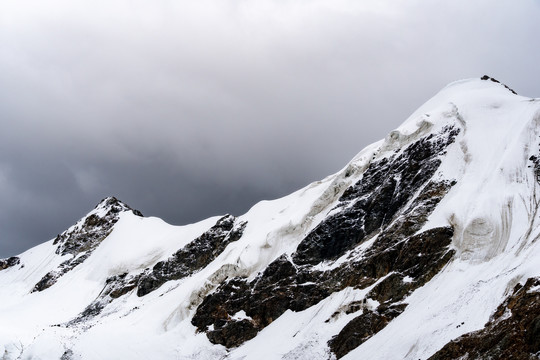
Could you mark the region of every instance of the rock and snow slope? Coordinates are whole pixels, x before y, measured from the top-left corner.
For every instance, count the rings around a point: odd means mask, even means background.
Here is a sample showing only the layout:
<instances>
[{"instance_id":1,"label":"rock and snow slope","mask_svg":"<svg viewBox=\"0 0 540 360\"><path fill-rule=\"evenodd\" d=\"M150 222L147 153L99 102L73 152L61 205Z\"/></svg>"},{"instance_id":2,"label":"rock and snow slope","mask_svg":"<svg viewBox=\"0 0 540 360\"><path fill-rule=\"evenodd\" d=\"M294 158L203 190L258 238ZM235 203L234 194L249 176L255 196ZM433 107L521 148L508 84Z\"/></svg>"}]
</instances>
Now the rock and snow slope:
<instances>
[{"instance_id":1,"label":"rock and snow slope","mask_svg":"<svg viewBox=\"0 0 540 360\"><path fill-rule=\"evenodd\" d=\"M320 359L332 358L363 359L409 359L538 358L540 354L540 164L540 100L519 96L503 85L487 77L449 84L385 139L364 149L341 171L279 200L260 202L242 216L215 217L187 226L172 226L156 218L147 218L114 198L104 199L93 211L55 239L31 249L16 257L0 261L0 352L4 359Z\"/></svg>"}]
</instances>

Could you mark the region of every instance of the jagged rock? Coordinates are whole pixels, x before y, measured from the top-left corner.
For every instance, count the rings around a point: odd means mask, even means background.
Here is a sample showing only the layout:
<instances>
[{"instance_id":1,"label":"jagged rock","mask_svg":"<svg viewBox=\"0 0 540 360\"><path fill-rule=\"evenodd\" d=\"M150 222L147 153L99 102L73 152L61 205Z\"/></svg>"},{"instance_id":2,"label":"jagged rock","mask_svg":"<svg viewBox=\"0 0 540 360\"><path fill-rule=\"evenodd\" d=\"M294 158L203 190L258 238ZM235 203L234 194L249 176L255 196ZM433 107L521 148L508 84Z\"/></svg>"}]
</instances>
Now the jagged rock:
<instances>
[{"instance_id":1,"label":"jagged rock","mask_svg":"<svg viewBox=\"0 0 540 360\"><path fill-rule=\"evenodd\" d=\"M218 330L210 332L208 335L209 340L215 343L223 344L225 346L229 348L237 346L245 341L244 339L248 338L250 339L256 336L258 331L251 321L243 319L239 321L229 322L223 327Z\"/></svg>"},{"instance_id":2,"label":"jagged rock","mask_svg":"<svg viewBox=\"0 0 540 360\"><path fill-rule=\"evenodd\" d=\"M532 155L529 159L533 164L535 176L536 176L536 181L540 183L540 160L538 156Z\"/></svg>"},{"instance_id":3,"label":"jagged rock","mask_svg":"<svg viewBox=\"0 0 540 360\"><path fill-rule=\"evenodd\" d=\"M90 254L87 252L75 258L66 261L59 265L58 269L53 271L48 272L33 288L32 292L41 291L46 289L55 284L59 277L60 277L71 270L75 267L83 262L87 259Z\"/></svg>"},{"instance_id":4,"label":"jagged rock","mask_svg":"<svg viewBox=\"0 0 540 360\"><path fill-rule=\"evenodd\" d=\"M403 312L406 305L402 304L387 308L379 307L378 311L366 311L361 315L355 318L351 321L341 330L339 334L330 340L328 344L331 350L336 356L339 359L354 349L359 346L385 327L391 320Z\"/></svg>"},{"instance_id":5,"label":"jagged rock","mask_svg":"<svg viewBox=\"0 0 540 360\"><path fill-rule=\"evenodd\" d=\"M515 91L506 85L502 83L498 80L487 75L485 75L481 77L481 80L488 81L488 80L493 82L498 83L502 85L511 92L516 95L519 95Z\"/></svg>"},{"instance_id":6,"label":"jagged rock","mask_svg":"<svg viewBox=\"0 0 540 360\"><path fill-rule=\"evenodd\" d=\"M74 355L73 351L69 349L62 354L60 360L72 360Z\"/></svg>"},{"instance_id":7,"label":"jagged rock","mask_svg":"<svg viewBox=\"0 0 540 360\"><path fill-rule=\"evenodd\" d=\"M56 237L53 243L54 245L58 244L56 251L57 254L64 255L70 254L75 255L87 251L93 251L103 239L107 237L115 223L119 220L121 212L131 212L135 215L142 216L141 212L130 207L114 197L109 197L100 201L89 215L82 219L74 226Z\"/></svg>"},{"instance_id":8,"label":"jagged rock","mask_svg":"<svg viewBox=\"0 0 540 360\"><path fill-rule=\"evenodd\" d=\"M237 346L255 336L259 331L279 317L288 309L295 311L300 311L318 302L331 294L325 287L315 284L321 273L313 273L296 268L286 256L282 256L268 266L266 270L250 283L244 279L237 277L230 280L219 287L216 292L206 297L198 308L191 322L202 331L206 331L210 340L231 347ZM243 310L251 319L248 324L256 331L242 331L232 334L234 329L243 329L249 325L243 320L243 326L232 325L240 321L233 319L234 315ZM225 328L227 333L236 340L232 342L214 334L221 334ZM211 325L214 330L208 330Z\"/></svg>"},{"instance_id":9,"label":"jagged rock","mask_svg":"<svg viewBox=\"0 0 540 360\"><path fill-rule=\"evenodd\" d=\"M49 272L38 281L35 285L32 291L33 292L37 292L42 291L48 288L54 284L61 275L59 274L62 274L55 271L50 271L52 272Z\"/></svg>"},{"instance_id":10,"label":"jagged rock","mask_svg":"<svg viewBox=\"0 0 540 360\"><path fill-rule=\"evenodd\" d=\"M502 303L482 330L470 333L450 342L428 359L430 360L465 359L510 359L527 360L538 359L540 351L540 278L529 278L524 285L516 285L511 295Z\"/></svg>"},{"instance_id":11,"label":"jagged rock","mask_svg":"<svg viewBox=\"0 0 540 360\"><path fill-rule=\"evenodd\" d=\"M85 261L99 245L110 233L114 225L119 219L122 212L131 212L135 215L142 216L141 212L133 209L120 201L114 197L109 197L102 200L98 204L90 214L84 218L78 221L76 225L57 236L53 242L53 245L59 245L56 249L56 254L64 256L71 255L72 257L64 262L55 270L48 272L34 287L32 292L37 292L42 291L55 284L60 277Z\"/></svg>"},{"instance_id":12,"label":"jagged rock","mask_svg":"<svg viewBox=\"0 0 540 360\"><path fill-rule=\"evenodd\" d=\"M309 266L295 266L287 256L282 256L269 265L257 278L250 282L237 277L226 282L203 300L191 322L201 331L206 331L210 341L230 347L235 347L250 339L289 309L295 311L302 311L324 299L332 293L350 286L364 288L374 283L380 278L392 272L396 272L403 275L391 275L372 290L369 296L379 300L384 308L391 308L393 302L401 301L405 296L431 279L453 257L454 251L448 250L453 234L452 227L430 229L399 243L389 243L394 238L380 238L380 242L388 245L387 250L366 254L363 259L346 264L331 271L322 272L313 269ZM234 315L243 310L251 319L248 324L254 329L243 331L249 325L245 322L240 326L231 325L239 321L234 319ZM412 278L410 282L403 282L404 275ZM225 339L224 332L236 340ZM236 334L235 329L244 329ZM408 222L401 222L405 227Z\"/></svg>"},{"instance_id":13,"label":"jagged rock","mask_svg":"<svg viewBox=\"0 0 540 360\"><path fill-rule=\"evenodd\" d=\"M296 264L316 264L326 260L335 259L373 235L377 231L391 223L398 212L434 174L441 162L439 157L444 154L446 147L453 143L460 129L456 127L445 127L441 133L436 136L432 134L424 137L407 147L401 154L380 160L371 164L363 175L362 179L353 186L347 189L341 198L339 206L342 210L329 217L315 228L299 245L293 259Z\"/></svg>"},{"instance_id":14,"label":"jagged rock","mask_svg":"<svg viewBox=\"0 0 540 360\"><path fill-rule=\"evenodd\" d=\"M17 265L20 264L20 258L16 257L9 257L11 258L4 259L0 259L0 271Z\"/></svg>"},{"instance_id":15,"label":"jagged rock","mask_svg":"<svg viewBox=\"0 0 540 360\"><path fill-rule=\"evenodd\" d=\"M126 294L136 288L140 279L140 275L129 276L125 272L124 274L108 278L106 282L107 286L101 293L105 295L109 295L113 299L118 298Z\"/></svg>"},{"instance_id":16,"label":"jagged rock","mask_svg":"<svg viewBox=\"0 0 540 360\"><path fill-rule=\"evenodd\" d=\"M114 300L126 294L136 288L140 275L130 275L127 273L123 273L123 274L112 276L107 279L104 287L96 299L90 304L74 319L65 324L69 326L76 324L82 323L97 316L102 313L106 306Z\"/></svg>"},{"instance_id":17,"label":"jagged rock","mask_svg":"<svg viewBox=\"0 0 540 360\"><path fill-rule=\"evenodd\" d=\"M181 279L190 275L206 266L222 253L229 243L236 241L240 239L247 224L246 222L237 222L235 216L227 215L218 220L216 224L206 232L183 248L179 250L168 259L157 263L150 272L143 274L139 280L137 294L139 296L143 296L155 290L168 281Z\"/></svg>"}]
</instances>

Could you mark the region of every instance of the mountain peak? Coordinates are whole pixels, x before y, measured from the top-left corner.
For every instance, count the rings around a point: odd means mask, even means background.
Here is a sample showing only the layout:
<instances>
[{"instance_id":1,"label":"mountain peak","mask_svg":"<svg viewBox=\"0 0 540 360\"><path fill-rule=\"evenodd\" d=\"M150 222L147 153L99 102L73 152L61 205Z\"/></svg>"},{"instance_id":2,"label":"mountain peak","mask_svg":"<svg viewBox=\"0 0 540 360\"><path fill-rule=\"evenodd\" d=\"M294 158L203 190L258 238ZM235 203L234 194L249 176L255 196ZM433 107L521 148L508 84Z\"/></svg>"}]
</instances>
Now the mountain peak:
<instances>
[{"instance_id":1,"label":"mountain peak","mask_svg":"<svg viewBox=\"0 0 540 360\"><path fill-rule=\"evenodd\" d=\"M95 207L93 212L104 213L106 214L110 212L114 213L118 213L126 211L131 211L135 215L143 217L142 213L138 210L132 208L128 205L113 196L108 196L100 201ZM88 216L92 214L92 212L87 215Z\"/></svg>"},{"instance_id":2,"label":"mountain peak","mask_svg":"<svg viewBox=\"0 0 540 360\"><path fill-rule=\"evenodd\" d=\"M113 196L109 196L101 200L92 211L82 218L74 225L57 236L53 241L53 245L58 245L55 251L56 254L62 256L71 255L71 258L62 263L55 269L44 275L35 285L32 291L43 291L56 283L59 278L77 266L83 263L112 231L115 224L119 221L121 214L130 212L134 215L141 217L143 216L141 212L130 207Z\"/></svg>"}]
</instances>

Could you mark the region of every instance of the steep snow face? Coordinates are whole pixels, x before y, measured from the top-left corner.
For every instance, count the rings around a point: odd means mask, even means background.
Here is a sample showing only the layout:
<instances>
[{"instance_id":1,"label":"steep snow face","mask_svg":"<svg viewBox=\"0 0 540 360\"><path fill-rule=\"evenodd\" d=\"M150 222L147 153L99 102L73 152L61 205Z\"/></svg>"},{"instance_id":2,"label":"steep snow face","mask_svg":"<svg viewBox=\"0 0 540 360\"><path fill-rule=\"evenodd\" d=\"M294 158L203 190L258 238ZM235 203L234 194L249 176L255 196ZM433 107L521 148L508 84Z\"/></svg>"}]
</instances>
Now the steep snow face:
<instances>
[{"instance_id":1,"label":"steep snow face","mask_svg":"<svg viewBox=\"0 0 540 360\"><path fill-rule=\"evenodd\" d=\"M449 200L454 202L448 205L450 222L455 226L458 235L455 244L462 258L471 261L481 261L488 260L504 251L509 240L514 221L530 220L530 215L525 216L524 212L530 213L534 205L523 203L535 198L538 184L534 171L526 171L535 165L528 159L538 154L538 123L540 115L537 101L512 95L501 86L494 87L488 82L475 81L448 86L440 95L451 101L455 115L463 124L464 132L458 152L454 156L454 161L449 161L443 164L442 172L461 171L458 184ZM523 241L518 237L514 237L514 241Z\"/></svg>"},{"instance_id":2,"label":"steep snow face","mask_svg":"<svg viewBox=\"0 0 540 360\"><path fill-rule=\"evenodd\" d=\"M12 259L0 260L0 351L5 359L58 358L69 359L168 358L197 359L305 359L341 357L353 359L426 359L463 334L482 329L508 295L535 302L536 296L524 296L519 285L540 275L540 212L540 101L516 95L502 85L488 78L451 83L384 139L367 147L339 172L283 198L259 203L242 216L219 216L186 226L172 226L156 218L147 218L116 199L108 197L79 222L59 236ZM504 328L498 322L514 318L500 310L492 319L490 329ZM522 351L534 354L535 344L526 341ZM526 293L538 291L530 280Z\"/></svg>"}]
</instances>

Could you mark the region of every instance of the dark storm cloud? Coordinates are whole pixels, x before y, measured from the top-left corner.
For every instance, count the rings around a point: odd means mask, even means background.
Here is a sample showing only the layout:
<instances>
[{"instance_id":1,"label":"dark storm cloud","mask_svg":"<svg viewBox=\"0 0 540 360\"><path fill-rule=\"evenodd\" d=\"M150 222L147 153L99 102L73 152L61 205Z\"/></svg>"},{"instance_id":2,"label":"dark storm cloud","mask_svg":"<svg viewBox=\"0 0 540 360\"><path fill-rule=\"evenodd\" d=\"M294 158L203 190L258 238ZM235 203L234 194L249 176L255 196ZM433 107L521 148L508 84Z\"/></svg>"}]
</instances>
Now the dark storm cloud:
<instances>
[{"instance_id":1,"label":"dark storm cloud","mask_svg":"<svg viewBox=\"0 0 540 360\"><path fill-rule=\"evenodd\" d=\"M5 0L0 8L0 257L11 255L52 237L78 219L104 196L115 195L147 215L159 216L177 225L228 212L240 214L258 200L278 197L338 170L366 145L383 137L446 83L459 79L490 74L527 96L539 96L537 36L540 32L538 1L370 1L337 0L333 1L155 1L151 3L127 1Z\"/></svg>"}]
</instances>

